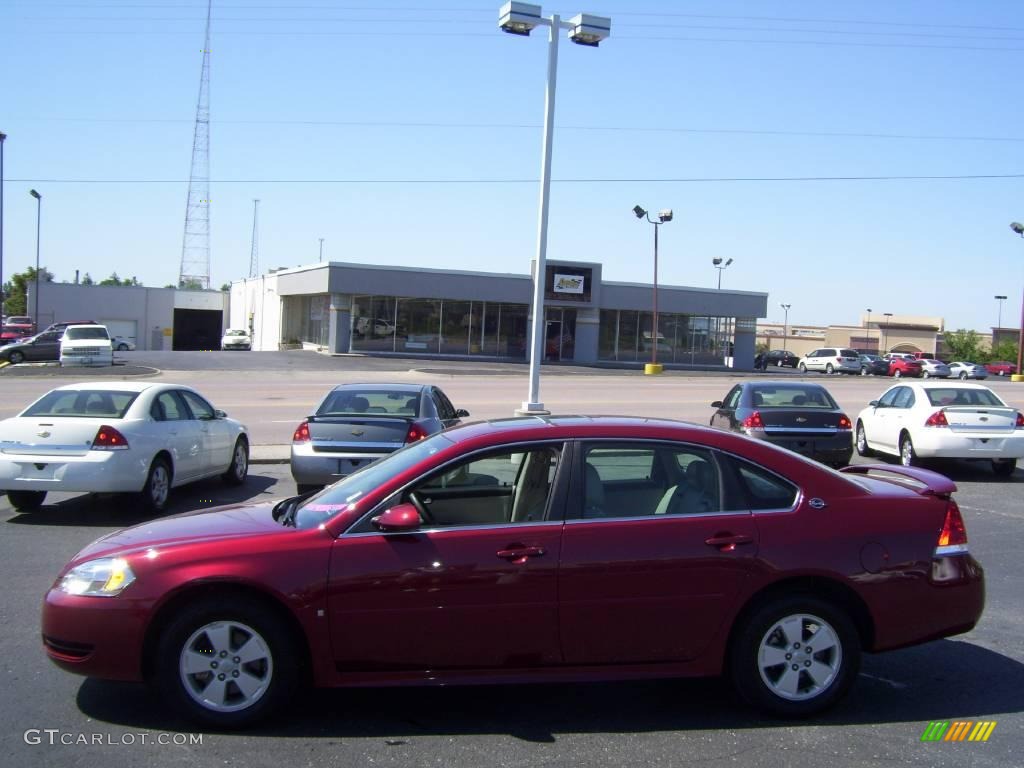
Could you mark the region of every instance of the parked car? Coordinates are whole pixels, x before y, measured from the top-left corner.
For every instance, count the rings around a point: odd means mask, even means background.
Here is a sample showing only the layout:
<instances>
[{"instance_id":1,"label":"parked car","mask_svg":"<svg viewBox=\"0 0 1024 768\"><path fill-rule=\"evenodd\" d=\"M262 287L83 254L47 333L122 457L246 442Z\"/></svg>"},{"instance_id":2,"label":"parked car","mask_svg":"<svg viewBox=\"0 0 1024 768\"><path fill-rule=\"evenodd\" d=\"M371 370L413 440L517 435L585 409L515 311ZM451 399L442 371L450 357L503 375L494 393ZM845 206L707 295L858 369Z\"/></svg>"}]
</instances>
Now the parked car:
<instances>
[{"instance_id":1,"label":"parked car","mask_svg":"<svg viewBox=\"0 0 1024 768\"><path fill-rule=\"evenodd\" d=\"M6 360L13 365L28 361L55 361L59 359L60 353L60 341L64 331L47 331L0 347L0 359Z\"/></svg>"},{"instance_id":2,"label":"parked car","mask_svg":"<svg viewBox=\"0 0 1024 768\"><path fill-rule=\"evenodd\" d=\"M905 382L892 386L857 415L856 446L860 456L868 456L877 451L899 457L903 466L914 466L925 458L948 458L990 461L996 475L1009 476L1014 472L1017 460L1024 457L1024 414L1004 402L991 390L979 383L937 382Z\"/></svg>"},{"instance_id":3,"label":"parked car","mask_svg":"<svg viewBox=\"0 0 1024 768\"><path fill-rule=\"evenodd\" d=\"M221 350L251 350L251 339L247 330L238 328L232 329L230 328L225 331L221 341Z\"/></svg>"},{"instance_id":4,"label":"parked car","mask_svg":"<svg viewBox=\"0 0 1024 768\"><path fill-rule=\"evenodd\" d=\"M71 325L97 325L96 321L90 320L84 320L80 321L65 321L53 323L44 330L46 331L62 331Z\"/></svg>"},{"instance_id":5,"label":"parked car","mask_svg":"<svg viewBox=\"0 0 1024 768\"><path fill-rule=\"evenodd\" d=\"M983 614L984 571L970 553L964 523L949 479L924 469L862 465L836 472L766 443L696 425L653 419L528 417L465 425L414 443L348 476L322 493L169 517L105 536L82 550L62 569L43 602L42 639L49 658L66 670L93 677L152 682L161 700L214 729L247 726L296 701L299 685L424 685L727 675L745 700L775 715L810 716L838 702L856 681L861 654L899 648L969 631Z\"/></svg>"},{"instance_id":6,"label":"parked car","mask_svg":"<svg viewBox=\"0 0 1024 768\"><path fill-rule=\"evenodd\" d=\"M42 506L48 491L137 494L143 506L152 511L165 510L171 488L219 474L229 484L242 484L248 471L248 440L246 427L215 408L195 390L184 386L158 383L104 382L71 384L50 391L14 417L0 422L0 484L13 507L26 513Z\"/></svg>"},{"instance_id":7,"label":"parked car","mask_svg":"<svg viewBox=\"0 0 1024 768\"><path fill-rule=\"evenodd\" d=\"M918 362L922 365L922 378L949 378L951 374L949 366L939 360L932 358L918 358Z\"/></svg>"},{"instance_id":8,"label":"parked car","mask_svg":"<svg viewBox=\"0 0 1024 768\"><path fill-rule=\"evenodd\" d=\"M914 377L919 378L923 376L923 366L922 361L908 354L890 354L883 357L888 360L888 375L896 378L909 377Z\"/></svg>"},{"instance_id":9,"label":"parked car","mask_svg":"<svg viewBox=\"0 0 1024 768\"><path fill-rule=\"evenodd\" d=\"M102 325L90 324L68 325L60 338L60 366L113 366L113 346L106 327Z\"/></svg>"},{"instance_id":10,"label":"parked car","mask_svg":"<svg viewBox=\"0 0 1024 768\"><path fill-rule=\"evenodd\" d=\"M115 336L111 341L114 349L118 351L134 351L136 347L135 343L130 339L120 336Z\"/></svg>"},{"instance_id":11,"label":"parked car","mask_svg":"<svg viewBox=\"0 0 1024 768\"><path fill-rule=\"evenodd\" d=\"M860 371L861 375L882 375L887 376L889 372L889 362L878 355L869 353L862 353L860 356L861 369Z\"/></svg>"},{"instance_id":12,"label":"parked car","mask_svg":"<svg viewBox=\"0 0 1024 768\"><path fill-rule=\"evenodd\" d=\"M18 316L8 316L4 322L4 325L22 329L27 334L34 334L36 331L36 327L35 323L30 316Z\"/></svg>"},{"instance_id":13,"label":"parked car","mask_svg":"<svg viewBox=\"0 0 1024 768\"><path fill-rule=\"evenodd\" d=\"M827 347L814 350L800 359L797 367L802 372L816 371L831 374L836 373L859 374L861 370L860 356L855 350L846 348Z\"/></svg>"},{"instance_id":14,"label":"parked car","mask_svg":"<svg viewBox=\"0 0 1024 768\"><path fill-rule=\"evenodd\" d=\"M716 409L710 420L711 426L741 433L753 438L767 441L779 446L836 467L848 464L853 452L852 423L825 388L817 384L802 382L744 381L732 387L723 400L711 402L711 406Z\"/></svg>"},{"instance_id":15,"label":"parked car","mask_svg":"<svg viewBox=\"0 0 1024 768\"><path fill-rule=\"evenodd\" d=\"M0 329L0 346L26 339L31 335L30 331L21 326L15 326L3 325Z\"/></svg>"},{"instance_id":16,"label":"parked car","mask_svg":"<svg viewBox=\"0 0 1024 768\"><path fill-rule=\"evenodd\" d=\"M767 359L767 364L770 366L796 368L800 359L797 355L787 350L770 350L766 353Z\"/></svg>"},{"instance_id":17,"label":"parked car","mask_svg":"<svg viewBox=\"0 0 1024 768\"><path fill-rule=\"evenodd\" d=\"M457 424L469 415L468 411L455 408L441 389L430 385L408 384L353 384L340 385L331 390L308 418L298 425L293 434L290 461L292 474L301 494L331 483L402 447Z\"/></svg>"},{"instance_id":18,"label":"parked car","mask_svg":"<svg viewBox=\"0 0 1024 768\"><path fill-rule=\"evenodd\" d=\"M1012 375L1017 373L1016 364L1008 361L994 361L984 365L987 372L994 375L1003 376Z\"/></svg>"},{"instance_id":19,"label":"parked car","mask_svg":"<svg viewBox=\"0 0 1024 768\"><path fill-rule=\"evenodd\" d=\"M977 363L962 361L949 362L950 376L961 380L972 379L982 380L988 378L988 372L985 367Z\"/></svg>"}]
</instances>

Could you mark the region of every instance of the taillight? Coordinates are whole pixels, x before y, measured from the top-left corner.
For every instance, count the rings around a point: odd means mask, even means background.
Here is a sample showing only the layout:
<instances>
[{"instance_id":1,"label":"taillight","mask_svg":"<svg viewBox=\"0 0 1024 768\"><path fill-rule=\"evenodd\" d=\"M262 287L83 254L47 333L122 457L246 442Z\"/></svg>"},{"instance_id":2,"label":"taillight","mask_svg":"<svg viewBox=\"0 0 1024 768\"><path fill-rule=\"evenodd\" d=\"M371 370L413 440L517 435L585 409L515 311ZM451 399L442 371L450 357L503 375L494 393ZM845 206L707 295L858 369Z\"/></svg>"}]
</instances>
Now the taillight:
<instances>
[{"instance_id":1,"label":"taillight","mask_svg":"<svg viewBox=\"0 0 1024 768\"><path fill-rule=\"evenodd\" d=\"M965 525L960 511L955 501L949 499L942 528L939 535L935 552L936 556L964 553L968 551L968 540Z\"/></svg>"},{"instance_id":2,"label":"taillight","mask_svg":"<svg viewBox=\"0 0 1024 768\"><path fill-rule=\"evenodd\" d=\"M758 411L754 411L751 415L745 418L742 423L742 427L745 429L754 430L764 430L764 423L760 414Z\"/></svg>"},{"instance_id":3,"label":"taillight","mask_svg":"<svg viewBox=\"0 0 1024 768\"><path fill-rule=\"evenodd\" d=\"M842 363L843 359L842 357L836 357L836 362L841 363Z\"/></svg>"},{"instance_id":4,"label":"taillight","mask_svg":"<svg viewBox=\"0 0 1024 768\"><path fill-rule=\"evenodd\" d=\"M130 448L126 439L118 430L107 425L101 425L95 437L91 447L92 450L122 450Z\"/></svg>"},{"instance_id":5,"label":"taillight","mask_svg":"<svg viewBox=\"0 0 1024 768\"><path fill-rule=\"evenodd\" d=\"M311 438L309 430L308 421L303 421L295 430L293 434L293 443L300 443L309 442Z\"/></svg>"},{"instance_id":6,"label":"taillight","mask_svg":"<svg viewBox=\"0 0 1024 768\"><path fill-rule=\"evenodd\" d=\"M415 442L423 439L428 436L426 432L422 427L415 423L411 423L409 427L405 440L406 444Z\"/></svg>"},{"instance_id":7,"label":"taillight","mask_svg":"<svg viewBox=\"0 0 1024 768\"><path fill-rule=\"evenodd\" d=\"M1020 412L1017 412L1016 419L1015 428L1024 428L1024 413Z\"/></svg>"},{"instance_id":8,"label":"taillight","mask_svg":"<svg viewBox=\"0 0 1024 768\"><path fill-rule=\"evenodd\" d=\"M840 414L838 424L838 429L843 430L848 430L852 429L852 424L848 417L844 414Z\"/></svg>"},{"instance_id":9,"label":"taillight","mask_svg":"<svg viewBox=\"0 0 1024 768\"><path fill-rule=\"evenodd\" d=\"M924 425L927 427L948 427L949 425L946 417L944 411L940 409L929 416Z\"/></svg>"}]
</instances>

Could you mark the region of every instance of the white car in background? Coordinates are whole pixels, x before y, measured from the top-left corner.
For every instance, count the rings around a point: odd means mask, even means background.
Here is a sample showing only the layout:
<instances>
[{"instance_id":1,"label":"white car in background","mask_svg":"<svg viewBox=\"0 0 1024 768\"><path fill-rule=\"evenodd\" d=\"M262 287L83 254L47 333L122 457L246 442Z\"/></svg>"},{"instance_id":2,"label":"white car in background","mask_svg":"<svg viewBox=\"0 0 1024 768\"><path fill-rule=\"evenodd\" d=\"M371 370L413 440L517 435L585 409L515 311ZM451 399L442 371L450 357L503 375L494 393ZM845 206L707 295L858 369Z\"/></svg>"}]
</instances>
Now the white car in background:
<instances>
[{"instance_id":1,"label":"white car in background","mask_svg":"<svg viewBox=\"0 0 1024 768\"><path fill-rule=\"evenodd\" d=\"M115 336L112 340L112 346L115 351L134 351L136 347L135 343L129 339L121 336Z\"/></svg>"},{"instance_id":2,"label":"white car in background","mask_svg":"<svg viewBox=\"0 0 1024 768\"><path fill-rule=\"evenodd\" d=\"M106 327L96 324L68 325L60 339L59 361L61 366L113 366L113 347Z\"/></svg>"},{"instance_id":3,"label":"white car in background","mask_svg":"<svg viewBox=\"0 0 1024 768\"><path fill-rule=\"evenodd\" d=\"M0 486L15 509L25 512L40 508L48 492L134 493L147 510L159 512L166 508L171 488L219 474L227 485L243 484L248 472L249 443L246 427L215 408L196 391L186 386L158 383L102 382L70 384L50 391L14 417L0 421Z\"/></svg>"},{"instance_id":4,"label":"white car in background","mask_svg":"<svg viewBox=\"0 0 1024 768\"><path fill-rule=\"evenodd\" d=\"M221 341L221 350L251 350L251 339L247 330L243 329L232 329L230 328L225 331Z\"/></svg>"},{"instance_id":5,"label":"white car in background","mask_svg":"<svg viewBox=\"0 0 1024 768\"><path fill-rule=\"evenodd\" d=\"M947 458L991 461L996 476L1011 476L1019 459L1024 458L1024 414L1003 402L993 391L981 384L937 381L915 382L895 384L858 414L855 426L855 447L860 456L869 456L876 452L897 456L905 467L918 465L922 459Z\"/></svg>"},{"instance_id":6,"label":"white car in background","mask_svg":"<svg viewBox=\"0 0 1024 768\"><path fill-rule=\"evenodd\" d=\"M949 363L950 375L955 378L963 380L970 379L977 379L979 380L988 378L988 371L984 366L973 362L956 361Z\"/></svg>"}]
</instances>

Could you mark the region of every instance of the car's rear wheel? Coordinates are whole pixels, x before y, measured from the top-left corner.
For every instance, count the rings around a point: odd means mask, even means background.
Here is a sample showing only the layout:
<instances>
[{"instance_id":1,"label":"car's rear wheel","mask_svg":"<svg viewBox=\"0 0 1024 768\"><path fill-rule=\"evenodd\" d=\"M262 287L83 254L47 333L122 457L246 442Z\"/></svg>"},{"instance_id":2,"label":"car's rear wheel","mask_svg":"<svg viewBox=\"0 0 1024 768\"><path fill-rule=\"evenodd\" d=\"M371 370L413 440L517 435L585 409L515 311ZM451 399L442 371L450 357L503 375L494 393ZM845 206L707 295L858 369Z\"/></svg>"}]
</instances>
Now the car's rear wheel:
<instances>
[{"instance_id":1,"label":"car's rear wheel","mask_svg":"<svg viewBox=\"0 0 1024 768\"><path fill-rule=\"evenodd\" d=\"M862 422L858 422L856 430L855 446L858 454L863 457L873 456L874 452L869 446L866 437L866 432Z\"/></svg>"},{"instance_id":2,"label":"car's rear wheel","mask_svg":"<svg viewBox=\"0 0 1024 768\"><path fill-rule=\"evenodd\" d=\"M42 505L47 494L47 491L27 491L9 490L7 493L8 500L13 508L20 512L29 512L38 510Z\"/></svg>"},{"instance_id":3,"label":"car's rear wheel","mask_svg":"<svg viewBox=\"0 0 1024 768\"><path fill-rule=\"evenodd\" d=\"M11 364L19 364L23 362L25 358L23 353L16 350L9 353L8 358Z\"/></svg>"},{"instance_id":4,"label":"car's rear wheel","mask_svg":"<svg viewBox=\"0 0 1024 768\"><path fill-rule=\"evenodd\" d=\"M146 510L152 512L162 512L166 510L170 491L172 474L169 463L163 458L156 458L151 464L145 485L139 496L140 505Z\"/></svg>"},{"instance_id":5,"label":"car's rear wheel","mask_svg":"<svg viewBox=\"0 0 1024 768\"><path fill-rule=\"evenodd\" d=\"M992 465L993 471L996 476L1003 477L1008 477L1012 475L1016 468L1016 459L1008 459L1004 460L993 460Z\"/></svg>"},{"instance_id":6,"label":"car's rear wheel","mask_svg":"<svg viewBox=\"0 0 1024 768\"><path fill-rule=\"evenodd\" d=\"M966 371L959 373L959 379L964 380L968 379L968 373Z\"/></svg>"},{"instance_id":7,"label":"car's rear wheel","mask_svg":"<svg viewBox=\"0 0 1024 768\"><path fill-rule=\"evenodd\" d=\"M857 675L860 661L860 642L855 626L845 612L829 603L812 596L797 595L768 602L747 619L736 634L731 651L731 672L736 691L749 703L774 715L800 717L815 714L835 704L847 691Z\"/></svg>"},{"instance_id":8,"label":"car's rear wheel","mask_svg":"<svg viewBox=\"0 0 1024 768\"><path fill-rule=\"evenodd\" d=\"M128 350L128 345L123 343L122 343L117 346L117 350L122 352Z\"/></svg>"},{"instance_id":9,"label":"car's rear wheel","mask_svg":"<svg viewBox=\"0 0 1024 768\"><path fill-rule=\"evenodd\" d=\"M299 679L299 664L295 644L282 622L260 603L244 598L227 600L205 600L188 606L172 619L159 643L155 681L160 692L186 717L208 726L234 728L248 726L267 715L292 696Z\"/></svg>"},{"instance_id":10,"label":"car's rear wheel","mask_svg":"<svg viewBox=\"0 0 1024 768\"><path fill-rule=\"evenodd\" d=\"M894 378L901 378L902 374L901 370L897 368L893 373Z\"/></svg>"},{"instance_id":11,"label":"car's rear wheel","mask_svg":"<svg viewBox=\"0 0 1024 768\"><path fill-rule=\"evenodd\" d=\"M918 466L920 462L913 445L912 440L909 434L905 434L901 437L900 444L900 461L903 466L911 467Z\"/></svg>"},{"instance_id":12,"label":"car's rear wheel","mask_svg":"<svg viewBox=\"0 0 1024 768\"><path fill-rule=\"evenodd\" d=\"M865 367L861 367L860 374L862 376L867 376L869 372L867 368Z\"/></svg>"},{"instance_id":13,"label":"car's rear wheel","mask_svg":"<svg viewBox=\"0 0 1024 768\"><path fill-rule=\"evenodd\" d=\"M834 372L834 368L833 366L830 362L826 367L826 373L831 376Z\"/></svg>"},{"instance_id":14,"label":"car's rear wheel","mask_svg":"<svg viewBox=\"0 0 1024 768\"><path fill-rule=\"evenodd\" d=\"M925 370L922 373L922 377L926 379L930 377L929 371Z\"/></svg>"},{"instance_id":15,"label":"car's rear wheel","mask_svg":"<svg viewBox=\"0 0 1024 768\"><path fill-rule=\"evenodd\" d=\"M236 442L233 451L231 464L225 473L221 476L224 484L236 486L244 483L246 479L249 465L249 449L247 441L244 437L239 437Z\"/></svg>"}]
</instances>

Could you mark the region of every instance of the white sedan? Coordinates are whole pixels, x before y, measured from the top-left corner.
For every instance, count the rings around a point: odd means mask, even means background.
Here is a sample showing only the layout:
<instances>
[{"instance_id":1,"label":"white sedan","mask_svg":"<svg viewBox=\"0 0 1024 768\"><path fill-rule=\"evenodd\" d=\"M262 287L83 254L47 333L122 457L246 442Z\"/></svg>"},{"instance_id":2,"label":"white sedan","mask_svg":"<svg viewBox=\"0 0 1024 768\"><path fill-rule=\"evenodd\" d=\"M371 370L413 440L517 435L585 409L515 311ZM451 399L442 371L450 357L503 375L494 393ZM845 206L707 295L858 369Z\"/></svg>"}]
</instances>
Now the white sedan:
<instances>
[{"instance_id":1,"label":"white sedan","mask_svg":"<svg viewBox=\"0 0 1024 768\"><path fill-rule=\"evenodd\" d=\"M912 466L927 458L949 458L991 461L994 472L1001 477L1014 473L1017 459L1024 458L1024 414L1004 402L985 385L957 382L924 381L901 383L893 386L858 414L855 429L855 446L860 456L871 456L875 451L898 456L903 465Z\"/></svg>"},{"instance_id":2,"label":"white sedan","mask_svg":"<svg viewBox=\"0 0 1024 768\"><path fill-rule=\"evenodd\" d=\"M248 473L249 442L246 427L215 408L196 391L186 386L156 383L104 382L71 384L50 391L13 418L0 421L0 489L6 490L9 503L21 512L40 508L48 491L138 494L141 505L151 511L165 510L171 488L219 474L228 485L242 485Z\"/></svg>"}]
</instances>

